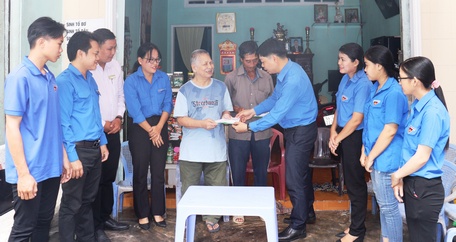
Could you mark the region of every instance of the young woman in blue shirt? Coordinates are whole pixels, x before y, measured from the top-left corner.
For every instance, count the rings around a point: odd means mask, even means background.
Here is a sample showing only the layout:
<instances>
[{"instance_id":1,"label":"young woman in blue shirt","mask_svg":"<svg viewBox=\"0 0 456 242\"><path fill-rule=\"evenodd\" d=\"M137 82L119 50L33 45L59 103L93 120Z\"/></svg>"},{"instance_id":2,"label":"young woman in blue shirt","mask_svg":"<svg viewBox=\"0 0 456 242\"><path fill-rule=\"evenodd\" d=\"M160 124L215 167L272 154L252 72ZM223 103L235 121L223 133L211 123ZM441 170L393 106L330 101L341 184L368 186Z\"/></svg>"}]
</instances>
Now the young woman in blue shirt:
<instances>
[{"instance_id":1,"label":"young woman in blue shirt","mask_svg":"<svg viewBox=\"0 0 456 242\"><path fill-rule=\"evenodd\" d=\"M397 200L394 196L393 189L391 189L391 174L399 168L401 158L397 155L401 153L406 118L408 113L408 106L407 99L396 79L397 73L394 67L394 59L392 54L387 47L377 45L368 49L364 55L365 69L366 75L370 80L375 82L371 89L370 95L364 109L364 115L363 146L360 159L361 165L365 167L366 171L370 172L376 199L380 208L380 214L382 241L387 242L402 242L403 238L402 221Z\"/></svg>"},{"instance_id":2,"label":"young woman in blue shirt","mask_svg":"<svg viewBox=\"0 0 456 242\"><path fill-rule=\"evenodd\" d=\"M126 104L128 111L128 117L127 121L129 146L133 161L133 196L135 213L139 220L139 228L147 230L150 228L149 218L152 218L156 225L162 227L166 227L166 223L163 216L165 213L165 199L163 190L165 179L164 175L168 144L169 144L168 133L168 126L167 122L172 110L172 91L170 81L166 73L160 70L161 55L157 46L151 43L144 43L139 48L137 52L137 61L134 68L136 71L129 76L125 81L124 86L124 92ZM149 195L147 185L147 178L149 169L151 174L151 202L149 202Z\"/></svg>"},{"instance_id":3,"label":"young woman in blue shirt","mask_svg":"<svg viewBox=\"0 0 456 242\"><path fill-rule=\"evenodd\" d=\"M363 241L366 229L365 226L365 220L367 209L367 187L365 179L365 169L361 165L359 161L361 153L364 110L364 105L369 95L372 84L364 72L364 52L361 46L355 43L349 43L339 47L338 64L340 73L345 74L342 79L336 94L336 100L337 108L331 130L329 145L332 153L336 155L340 152L343 164L343 169L347 191L351 205L351 223L350 228L335 235L342 238L338 241L348 242L355 241Z\"/></svg>"},{"instance_id":4,"label":"young woman in blue shirt","mask_svg":"<svg viewBox=\"0 0 456 242\"><path fill-rule=\"evenodd\" d=\"M410 241L436 241L436 225L444 200L444 190L441 179L444 160L444 150L448 147L450 127L450 120L442 90L435 76L435 71L432 63L427 57L413 57L401 63L398 78L403 91L407 95L412 95L415 99L410 108L410 114L405 127L400 168L391 175L392 186L396 197L399 202L404 202Z\"/></svg>"}]
</instances>

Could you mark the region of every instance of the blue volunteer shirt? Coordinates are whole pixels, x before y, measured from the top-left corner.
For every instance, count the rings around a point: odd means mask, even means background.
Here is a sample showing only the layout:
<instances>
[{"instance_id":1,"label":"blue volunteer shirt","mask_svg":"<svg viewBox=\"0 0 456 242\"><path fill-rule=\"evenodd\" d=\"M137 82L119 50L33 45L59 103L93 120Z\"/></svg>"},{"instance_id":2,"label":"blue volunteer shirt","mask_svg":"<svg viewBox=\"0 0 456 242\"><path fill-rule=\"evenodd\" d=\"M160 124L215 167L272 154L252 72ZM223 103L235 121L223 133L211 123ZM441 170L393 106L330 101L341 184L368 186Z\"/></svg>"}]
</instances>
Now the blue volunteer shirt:
<instances>
[{"instance_id":1,"label":"blue volunteer shirt","mask_svg":"<svg viewBox=\"0 0 456 242\"><path fill-rule=\"evenodd\" d=\"M369 96L372 85L372 83L367 77L364 70L360 70L354 74L354 76L350 79L347 73L342 78L340 85L339 83L338 91L336 94L337 118L337 125L340 127L344 127L351 118L354 112L363 113L366 101ZM363 123L360 123L356 129L357 130L363 129Z\"/></svg>"},{"instance_id":2,"label":"blue volunteer shirt","mask_svg":"<svg viewBox=\"0 0 456 242\"><path fill-rule=\"evenodd\" d=\"M133 73L125 80L124 87L124 93L129 117L133 118L133 122L138 124L146 120L146 118L153 116L161 116L163 111L171 114L173 106L172 101L172 91L169 77L163 71L157 70L152 79L152 83L149 83L143 74L142 67L139 67L137 71Z\"/></svg>"},{"instance_id":3,"label":"blue volunteer shirt","mask_svg":"<svg viewBox=\"0 0 456 242\"><path fill-rule=\"evenodd\" d=\"M91 141L100 139L100 145L106 145L107 141L101 121L101 115L99 105L99 94L98 87L90 71L86 71L86 79L81 72L70 63L68 68L63 71L56 79L59 87L59 95L61 110L61 119L63 131L63 138L65 146L70 162L73 162L79 159L75 147L75 142L86 140Z\"/></svg>"},{"instance_id":4,"label":"blue volunteer shirt","mask_svg":"<svg viewBox=\"0 0 456 242\"><path fill-rule=\"evenodd\" d=\"M445 107L435 94L434 90L431 90L424 96L420 100L416 100L412 103L410 116L407 122L404 134L404 139L402 151L402 167L415 154L419 144L433 148L429 159L424 166L417 171L411 174L410 176L417 176L429 179L439 177L443 174L441 169L444 162L444 149L448 139L450 131L450 118L448 112Z\"/></svg>"},{"instance_id":5,"label":"blue volunteer shirt","mask_svg":"<svg viewBox=\"0 0 456 242\"><path fill-rule=\"evenodd\" d=\"M315 122L318 110L315 96L312 85L309 78L301 66L290 60L287 63L277 76L277 84L271 96L254 108L256 114L261 114L269 111L269 114L260 119L249 124L250 129L255 132L267 129L278 123L284 128L292 128L292 127L308 125Z\"/></svg>"},{"instance_id":6,"label":"blue volunteer shirt","mask_svg":"<svg viewBox=\"0 0 456 242\"><path fill-rule=\"evenodd\" d=\"M26 162L30 172L37 182L60 176L62 172L63 159L62 140L62 131L60 119L60 111L58 89L54 76L49 70L47 66L43 66L47 73L44 76L37 67L25 56L23 62L10 73L5 80L4 91L4 109L6 115L17 116L22 117L20 128ZM5 158L6 172L6 182L16 185L18 177L16 168L8 147L8 140L6 140Z\"/></svg>"},{"instance_id":7,"label":"blue volunteer shirt","mask_svg":"<svg viewBox=\"0 0 456 242\"><path fill-rule=\"evenodd\" d=\"M380 90L377 91L379 83L375 82L371 89L371 93L365 105L364 112L364 123L363 136L362 138L365 150L365 154L368 156L377 141L380 134L383 130L386 124L398 124L398 129L391 142L385 150L375 159L373 167L376 171L387 172L394 172L399 168L401 161L399 154L401 153L403 138L403 134L408 113L408 104L407 99L403 92L401 87L395 79L390 76Z\"/></svg>"}]
</instances>

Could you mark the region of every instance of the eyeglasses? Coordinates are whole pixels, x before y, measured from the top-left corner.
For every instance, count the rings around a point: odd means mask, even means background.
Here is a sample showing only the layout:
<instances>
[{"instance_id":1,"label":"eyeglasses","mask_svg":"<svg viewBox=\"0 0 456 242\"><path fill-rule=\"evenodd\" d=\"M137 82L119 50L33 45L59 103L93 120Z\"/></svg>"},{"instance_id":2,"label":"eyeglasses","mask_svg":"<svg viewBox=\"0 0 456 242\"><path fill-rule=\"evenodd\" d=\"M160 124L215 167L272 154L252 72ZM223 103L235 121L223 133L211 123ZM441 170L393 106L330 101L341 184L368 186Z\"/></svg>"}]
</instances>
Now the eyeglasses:
<instances>
[{"instance_id":1,"label":"eyeglasses","mask_svg":"<svg viewBox=\"0 0 456 242\"><path fill-rule=\"evenodd\" d=\"M413 79L413 77L399 77L397 78L398 82L400 82L405 79Z\"/></svg>"},{"instance_id":2,"label":"eyeglasses","mask_svg":"<svg viewBox=\"0 0 456 242\"><path fill-rule=\"evenodd\" d=\"M248 64L255 63L256 63L260 60L258 58L254 58L256 59L246 60L244 58L244 62Z\"/></svg>"},{"instance_id":3,"label":"eyeglasses","mask_svg":"<svg viewBox=\"0 0 456 242\"><path fill-rule=\"evenodd\" d=\"M161 58L142 58L146 60L146 63L157 63L157 64L161 62Z\"/></svg>"}]
</instances>

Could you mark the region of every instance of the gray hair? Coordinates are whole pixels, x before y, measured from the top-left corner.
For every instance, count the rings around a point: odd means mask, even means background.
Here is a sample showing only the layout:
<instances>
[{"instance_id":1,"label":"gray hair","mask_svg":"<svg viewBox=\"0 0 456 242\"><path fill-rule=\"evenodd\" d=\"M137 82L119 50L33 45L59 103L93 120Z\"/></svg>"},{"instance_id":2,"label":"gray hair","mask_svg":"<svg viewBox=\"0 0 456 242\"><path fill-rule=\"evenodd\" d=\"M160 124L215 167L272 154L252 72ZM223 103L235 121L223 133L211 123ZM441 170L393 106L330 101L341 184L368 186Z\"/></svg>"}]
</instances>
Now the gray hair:
<instances>
[{"instance_id":1,"label":"gray hair","mask_svg":"<svg viewBox=\"0 0 456 242\"><path fill-rule=\"evenodd\" d=\"M209 52L203 49L197 49L193 51L191 55L191 65L197 64L196 63L196 62L199 56L203 54L206 54L210 56Z\"/></svg>"}]
</instances>

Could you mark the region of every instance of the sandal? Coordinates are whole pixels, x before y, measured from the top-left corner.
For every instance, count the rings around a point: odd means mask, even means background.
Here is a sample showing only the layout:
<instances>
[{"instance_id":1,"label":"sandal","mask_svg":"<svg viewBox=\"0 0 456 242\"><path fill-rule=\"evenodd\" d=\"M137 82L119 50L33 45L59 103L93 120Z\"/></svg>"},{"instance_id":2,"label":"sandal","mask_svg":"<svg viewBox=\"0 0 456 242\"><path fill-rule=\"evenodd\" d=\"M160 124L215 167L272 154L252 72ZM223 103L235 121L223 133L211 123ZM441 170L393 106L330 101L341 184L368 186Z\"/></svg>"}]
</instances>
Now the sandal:
<instances>
[{"instance_id":1,"label":"sandal","mask_svg":"<svg viewBox=\"0 0 456 242\"><path fill-rule=\"evenodd\" d=\"M214 223L212 222L206 221L206 225L207 229L210 233L214 233L219 231L220 229L220 227L218 223Z\"/></svg>"},{"instance_id":2,"label":"sandal","mask_svg":"<svg viewBox=\"0 0 456 242\"><path fill-rule=\"evenodd\" d=\"M233 222L236 224L243 224L245 220L244 221L244 216L233 216Z\"/></svg>"}]
</instances>

